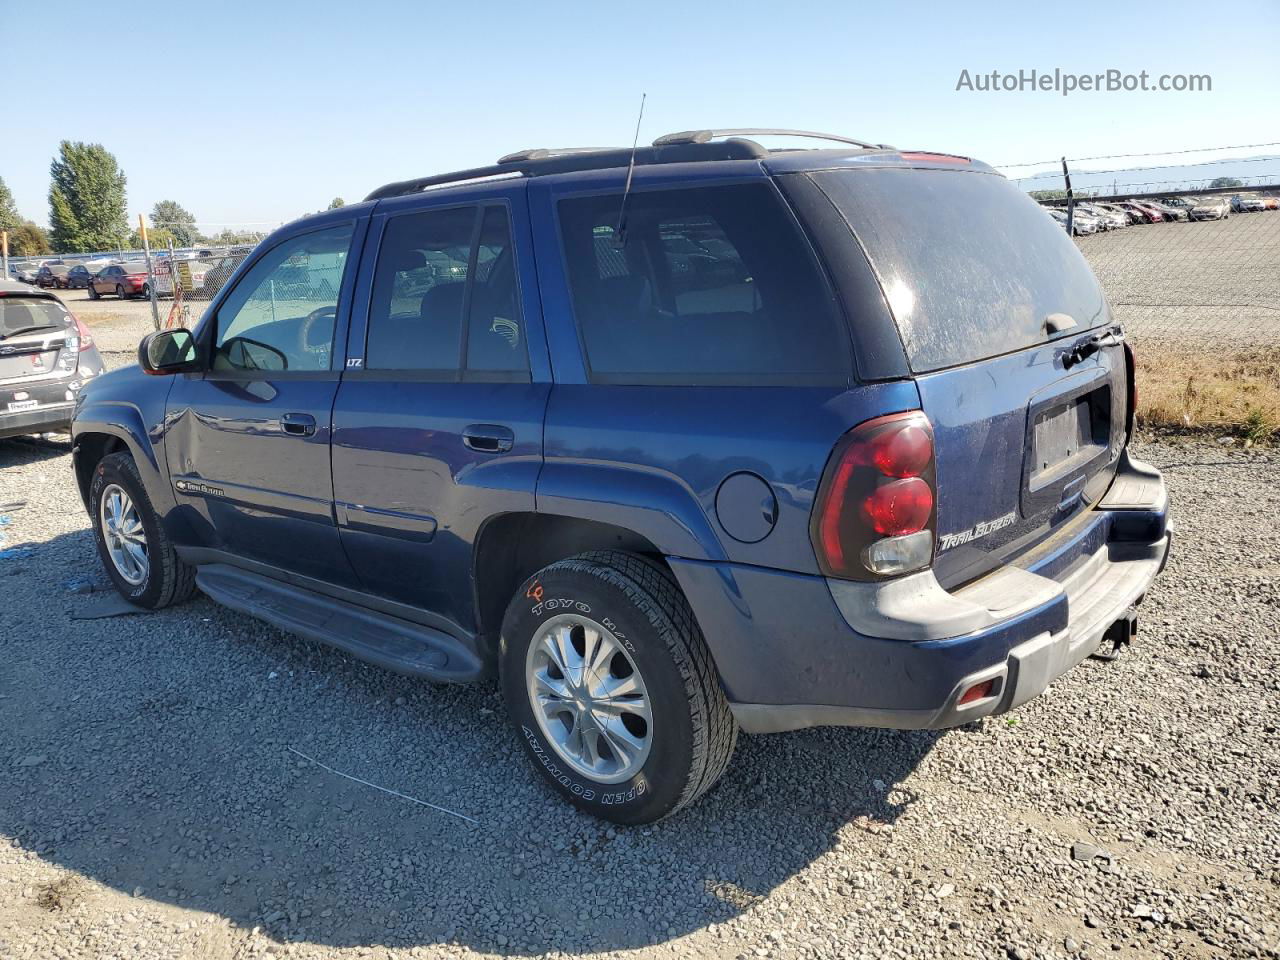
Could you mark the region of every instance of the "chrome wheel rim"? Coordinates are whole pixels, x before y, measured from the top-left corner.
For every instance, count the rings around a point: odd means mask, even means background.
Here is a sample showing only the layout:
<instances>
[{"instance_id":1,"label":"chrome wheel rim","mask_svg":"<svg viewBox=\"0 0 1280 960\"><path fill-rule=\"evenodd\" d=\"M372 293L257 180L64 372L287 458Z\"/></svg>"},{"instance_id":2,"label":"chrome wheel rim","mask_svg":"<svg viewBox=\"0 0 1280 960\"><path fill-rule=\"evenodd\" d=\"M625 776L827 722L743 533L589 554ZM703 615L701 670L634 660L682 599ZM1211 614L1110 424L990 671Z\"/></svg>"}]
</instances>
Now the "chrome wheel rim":
<instances>
[{"instance_id":1,"label":"chrome wheel rim","mask_svg":"<svg viewBox=\"0 0 1280 960\"><path fill-rule=\"evenodd\" d=\"M527 690L536 721L558 757L577 772L601 783L617 783L632 778L644 765L652 744L652 709L644 681L629 652L613 632L597 622L577 614L563 614L545 622L530 645L526 661Z\"/></svg>"},{"instance_id":2,"label":"chrome wheel rim","mask_svg":"<svg viewBox=\"0 0 1280 960\"><path fill-rule=\"evenodd\" d=\"M149 553L143 524L136 505L128 493L120 485L111 484L105 488L100 500L100 523L108 554L118 574L128 583L135 586L141 584L146 580L149 569Z\"/></svg>"}]
</instances>

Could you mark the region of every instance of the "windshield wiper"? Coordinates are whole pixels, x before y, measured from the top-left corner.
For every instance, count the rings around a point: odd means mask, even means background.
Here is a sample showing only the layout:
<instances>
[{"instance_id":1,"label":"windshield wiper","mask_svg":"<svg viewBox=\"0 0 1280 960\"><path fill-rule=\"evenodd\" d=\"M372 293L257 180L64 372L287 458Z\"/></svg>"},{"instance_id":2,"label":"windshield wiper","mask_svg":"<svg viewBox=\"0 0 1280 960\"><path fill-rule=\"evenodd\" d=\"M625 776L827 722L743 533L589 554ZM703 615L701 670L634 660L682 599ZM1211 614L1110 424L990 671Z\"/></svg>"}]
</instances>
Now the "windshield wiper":
<instances>
[{"instance_id":1,"label":"windshield wiper","mask_svg":"<svg viewBox=\"0 0 1280 960\"><path fill-rule=\"evenodd\" d=\"M1083 361L1105 347L1120 345L1125 339L1122 327L1117 324L1077 344L1063 355L1063 366L1065 370Z\"/></svg>"},{"instance_id":2,"label":"windshield wiper","mask_svg":"<svg viewBox=\"0 0 1280 960\"><path fill-rule=\"evenodd\" d=\"M43 325L33 326L19 329L0 334L0 340L26 333L49 329L59 329L59 324L45 324Z\"/></svg>"}]
</instances>

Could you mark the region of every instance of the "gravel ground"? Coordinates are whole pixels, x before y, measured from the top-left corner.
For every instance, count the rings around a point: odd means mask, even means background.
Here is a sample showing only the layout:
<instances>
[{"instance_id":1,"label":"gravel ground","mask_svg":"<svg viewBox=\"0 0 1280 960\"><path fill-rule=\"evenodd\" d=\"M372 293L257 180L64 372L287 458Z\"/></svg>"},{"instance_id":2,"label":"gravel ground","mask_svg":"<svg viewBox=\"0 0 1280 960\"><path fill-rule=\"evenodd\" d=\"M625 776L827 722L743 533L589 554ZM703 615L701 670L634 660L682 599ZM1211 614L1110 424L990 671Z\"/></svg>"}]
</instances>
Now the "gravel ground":
<instances>
[{"instance_id":1,"label":"gravel ground","mask_svg":"<svg viewBox=\"0 0 1280 960\"><path fill-rule=\"evenodd\" d=\"M1280 213L1272 211L1231 215L1227 220L1134 226L1078 239L1078 244L1103 286L1117 316L1135 336L1198 341L1211 338L1232 345L1276 344L1280 336Z\"/></svg>"},{"instance_id":2,"label":"gravel ground","mask_svg":"<svg viewBox=\"0 0 1280 960\"><path fill-rule=\"evenodd\" d=\"M1116 664L1087 661L1015 714L944 734L830 729L742 740L727 777L691 811L647 829L619 829L577 813L554 797L524 761L493 686L437 687L376 670L201 600L166 612L81 621L109 599L62 443L0 440L0 662L0 957L204 958L603 955L734 957L1280 957L1280 681L1280 455L1214 443L1145 443L1138 452L1167 471L1178 524L1174 558L1144 607L1138 643ZM129 355L129 336L107 319L93 325L113 365ZM476 824L338 776L292 750L329 767L475 819Z\"/></svg>"}]
</instances>

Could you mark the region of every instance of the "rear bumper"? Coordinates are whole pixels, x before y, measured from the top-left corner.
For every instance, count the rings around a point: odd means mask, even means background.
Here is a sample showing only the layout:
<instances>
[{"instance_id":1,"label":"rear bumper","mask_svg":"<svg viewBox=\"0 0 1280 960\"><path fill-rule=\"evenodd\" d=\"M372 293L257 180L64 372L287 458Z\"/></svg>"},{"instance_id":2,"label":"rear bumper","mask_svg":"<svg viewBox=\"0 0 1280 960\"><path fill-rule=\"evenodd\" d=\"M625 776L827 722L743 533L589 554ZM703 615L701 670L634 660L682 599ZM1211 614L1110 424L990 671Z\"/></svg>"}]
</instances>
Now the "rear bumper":
<instances>
[{"instance_id":1,"label":"rear bumper","mask_svg":"<svg viewBox=\"0 0 1280 960\"><path fill-rule=\"evenodd\" d=\"M1097 650L1113 625L1133 623L1135 608L1166 562L1171 539L1164 484L1157 471L1125 457L1124 468L1100 505L1020 567L1009 567L949 594L928 574L904 578L888 590L772 571L676 561L671 564L684 587L714 654L735 716L747 733L766 733L829 725L924 729L947 728L1012 709L1041 694L1052 681ZM991 680L991 688L983 697L961 705L966 690Z\"/></svg>"},{"instance_id":2,"label":"rear bumper","mask_svg":"<svg viewBox=\"0 0 1280 960\"><path fill-rule=\"evenodd\" d=\"M0 411L0 439L31 434L69 430L75 405L72 401L54 405L45 405L32 410L9 413Z\"/></svg>"}]
</instances>

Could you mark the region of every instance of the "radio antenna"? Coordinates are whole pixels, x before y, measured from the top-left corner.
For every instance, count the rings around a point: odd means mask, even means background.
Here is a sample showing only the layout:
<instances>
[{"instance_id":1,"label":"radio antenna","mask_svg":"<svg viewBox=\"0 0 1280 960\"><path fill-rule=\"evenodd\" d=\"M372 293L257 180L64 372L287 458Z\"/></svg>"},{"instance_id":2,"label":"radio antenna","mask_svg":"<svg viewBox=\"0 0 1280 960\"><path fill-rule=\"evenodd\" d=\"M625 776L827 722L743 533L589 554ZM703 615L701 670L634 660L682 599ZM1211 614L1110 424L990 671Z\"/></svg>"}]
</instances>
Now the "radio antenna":
<instances>
[{"instance_id":1,"label":"radio antenna","mask_svg":"<svg viewBox=\"0 0 1280 960\"><path fill-rule=\"evenodd\" d=\"M617 250L625 247L626 237L626 224L627 205L633 177L639 133L647 94L642 92L642 98L633 141L633 145L630 157L624 191L621 202L618 222L614 234L612 244Z\"/></svg>"}]
</instances>

